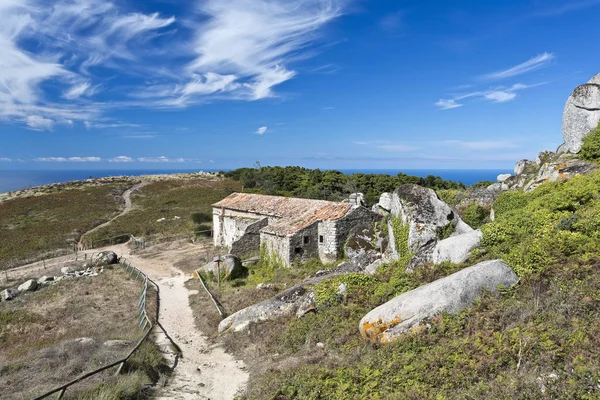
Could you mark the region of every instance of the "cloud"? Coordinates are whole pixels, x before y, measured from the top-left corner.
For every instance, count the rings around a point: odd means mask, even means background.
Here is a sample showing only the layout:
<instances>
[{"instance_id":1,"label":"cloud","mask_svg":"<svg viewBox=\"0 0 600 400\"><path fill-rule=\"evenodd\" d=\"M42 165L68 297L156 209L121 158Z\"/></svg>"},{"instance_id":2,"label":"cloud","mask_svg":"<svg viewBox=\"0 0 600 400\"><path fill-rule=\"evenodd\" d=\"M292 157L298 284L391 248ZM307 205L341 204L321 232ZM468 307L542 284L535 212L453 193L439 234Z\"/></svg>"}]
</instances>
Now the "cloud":
<instances>
[{"instance_id":1,"label":"cloud","mask_svg":"<svg viewBox=\"0 0 600 400\"><path fill-rule=\"evenodd\" d=\"M93 95L95 91L91 86L89 82L84 82L71 87L68 91L63 94L63 98L70 100L77 99L85 94L89 96Z\"/></svg>"},{"instance_id":2,"label":"cloud","mask_svg":"<svg viewBox=\"0 0 600 400\"><path fill-rule=\"evenodd\" d=\"M0 162L11 162L12 160L12 159L4 157L0 157Z\"/></svg>"},{"instance_id":3,"label":"cloud","mask_svg":"<svg viewBox=\"0 0 600 400\"><path fill-rule=\"evenodd\" d=\"M451 140L447 140L438 143L445 146L450 146L470 150L489 150L506 149L519 147L512 141L473 141Z\"/></svg>"},{"instance_id":4,"label":"cloud","mask_svg":"<svg viewBox=\"0 0 600 400\"><path fill-rule=\"evenodd\" d=\"M38 158L34 159L34 161L43 162L99 162L103 160L99 157L71 157L67 158L63 157L40 157L42 158Z\"/></svg>"},{"instance_id":5,"label":"cloud","mask_svg":"<svg viewBox=\"0 0 600 400\"><path fill-rule=\"evenodd\" d=\"M27 125L30 129L39 131L48 130L52 130L55 121L43 117L38 115L30 115L25 118Z\"/></svg>"},{"instance_id":6,"label":"cloud","mask_svg":"<svg viewBox=\"0 0 600 400\"><path fill-rule=\"evenodd\" d=\"M332 106L329 106L321 108L326 111L335 109L336 108Z\"/></svg>"},{"instance_id":7,"label":"cloud","mask_svg":"<svg viewBox=\"0 0 600 400\"><path fill-rule=\"evenodd\" d=\"M505 70L500 71L489 74L483 75L483 79L493 80L497 80L512 77L545 67L549 65L555 59L555 55L552 53L544 53L532 58L525 62Z\"/></svg>"},{"instance_id":8,"label":"cloud","mask_svg":"<svg viewBox=\"0 0 600 400\"><path fill-rule=\"evenodd\" d=\"M126 156L117 156L108 160L109 162L116 163L132 162L134 161L133 158Z\"/></svg>"},{"instance_id":9,"label":"cloud","mask_svg":"<svg viewBox=\"0 0 600 400\"><path fill-rule=\"evenodd\" d=\"M489 100L497 102L506 102L515 99L517 95L513 92L503 91L496 91L488 93L484 95L484 97Z\"/></svg>"},{"instance_id":10,"label":"cloud","mask_svg":"<svg viewBox=\"0 0 600 400\"><path fill-rule=\"evenodd\" d=\"M309 56L303 50L318 38L317 33L323 26L341 14L341 6L344 0L206 0L197 4L196 14L186 23L195 32L190 51L195 58L180 72L188 81L177 85L161 84L137 94L147 98L155 97L159 104L166 106L184 106L195 103L204 97L216 97L246 100L257 100L275 96L274 87L293 78L297 73L287 66L300 58Z\"/></svg>"},{"instance_id":11,"label":"cloud","mask_svg":"<svg viewBox=\"0 0 600 400\"><path fill-rule=\"evenodd\" d=\"M141 157L137 158L137 161L141 162L152 163L180 163L185 162L187 161L183 158L168 158L164 156L161 156L157 157Z\"/></svg>"},{"instance_id":12,"label":"cloud","mask_svg":"<svg viewBox=\"0 0 600 400\"><path fill-rule=\"evenodd\" d=\"M105 0L61 0L50 2L42 0L0 0L0 65L2 69L0 76L0 118L13 122L24 122L31 128L37 130L52 129L51 121L95 119L106 107L102 102L82 104L78 101L81 96L92 96L97 88L89 81L93 78L90 68L94 66L110 67L123 73L122 64L127 64L127 71L143 68L143 63L135 64L143 47L138 45L150 38L148 33L166 27L174 22L174 18L162 18L155 14L126 13L113 3ZM62 100L53 95L49 87L59 87L58 92L62 94Z\"/></svg>"},{"instance_id":13,"label":"cloud","mask_svg":"<svg viewBox=\"0 0 600 400\"><path fill-rule=\"evenodd\" d=\"M485 91L478 91L457 95L450 99L440 99L435 104L439 109L444 110L460 107L464 105L456 102L470 98L480 98L497 103L504 103L513 100L518 96L515 92L548 84L550 82L542 82L539 83L528 85L520 83L514 84L512 86L506 87L502 86L489 89Z\"/></svg>"},{"instance_id":14,"label":"cloud","mask_svg":"<svg viewBox=\"0 0 600 400\"><path fill-rule=\"evenodd\" d=\"M440 99L434 104L438 107L443 110L456 108L461 107L464 105L462 104L456 103L456 100L452 99Z\"/></svg>"},{"instance_id":15,"label":"cloud","mask_svg":"<svg viewBox=\"0 0 600 400\"><path fill-rule=\"evenodd\" d=\"M261 126L263 127L259 127L255 133L259 135L263 135L267 130L267 127L265 126Z\"/></svg>"},{"instance_id":16,"label":"cloud","mask_svg":"<svg viewBox=\"0 0 600 400\"><path fill-rule=\"evenodd\" d=\"M96 123L88 121L84 121L84 126L88 129L98 129L121 128L133 128L142 127L142 125L138 124L121 122L121 121L113 123Z\"/></svg>"},{"instance_id":17,"label":"cloud","mask_svg":"<svg viewBox=\"0 0 600 400\"><path fill-rule=\"evenodd\" d=\"M144 134L142 135L129 135L123 136L123 138L132 139L148 139L156 137L156 135L148 134Z\"/></svg>"}]
</instances>

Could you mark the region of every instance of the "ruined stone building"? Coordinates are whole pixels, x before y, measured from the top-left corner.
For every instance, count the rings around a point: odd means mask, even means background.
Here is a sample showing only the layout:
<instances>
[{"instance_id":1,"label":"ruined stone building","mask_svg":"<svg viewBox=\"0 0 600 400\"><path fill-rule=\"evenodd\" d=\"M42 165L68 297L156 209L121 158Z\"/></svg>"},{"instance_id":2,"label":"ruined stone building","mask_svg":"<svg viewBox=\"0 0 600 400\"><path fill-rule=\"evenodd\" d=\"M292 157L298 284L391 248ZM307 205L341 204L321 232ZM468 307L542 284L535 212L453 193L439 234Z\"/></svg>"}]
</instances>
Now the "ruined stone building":
<instances>
[{"instance_id":1,"label":"ruined stone building","mask_svg":"<svg viewBox=\"0 0 600 400\"><path fill-rule=\"evenodd\" d=\"M322 262L332 262L343 256L343 246L352 227L360 223L372 223L381 217L364 207L347 203L242 193L234 193L213 205L214 246L229 248L230 253L242 256L258 252L262 245L270 256L274 255L282 265L290 266L296 258L302 260L318 256Z\"/></svg>"}]
</instances>

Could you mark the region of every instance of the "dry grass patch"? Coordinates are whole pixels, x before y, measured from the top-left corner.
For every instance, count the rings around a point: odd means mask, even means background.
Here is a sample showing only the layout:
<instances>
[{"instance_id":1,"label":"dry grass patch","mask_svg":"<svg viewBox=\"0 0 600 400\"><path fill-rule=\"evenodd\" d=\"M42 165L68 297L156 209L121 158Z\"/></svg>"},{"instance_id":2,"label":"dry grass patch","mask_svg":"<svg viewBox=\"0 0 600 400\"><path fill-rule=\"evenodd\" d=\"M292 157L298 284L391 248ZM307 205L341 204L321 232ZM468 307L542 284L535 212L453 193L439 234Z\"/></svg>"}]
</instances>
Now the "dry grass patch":
<instances>
[{"instance_id":1,"label":"dry grass patch","mask_svg":"<svg viewBox=\"0 0 600 400\"><path fill-rule=\"evenodd\" d=\"M138 317L137 306L141 290L141 284L133 280L118 265L112 270L106 270L97 277L80 278L65 280L32 293L24 294L9 302L3 302L0 311L0 387L11 388L3 393L8 398L29 398L67 382L81 374L122 358L131 350L143 333L137 324ZM108 346L104 343L109 340L124 340L124 344ZM92 384L103 377L87 379L85 384ZM155 300L149 298L149 305Z\"/></svg>"},{"instance_id":2,"label":"dry grass patch","mask_svg":"<svg viewBox=\"0 0 600 400\"><path fill-rule=\"evenodd\" d=\"M190 180L170 180L154 182L144 187L138 192L132 194L133 210L129 213L117 219L88 237L86 239L95 241L127 233L142 237L155 236L166 236L192 232L200 226L193 220L192 215L199 212L208 214L212 213L211 205L235 191L241 191L241 183L228 180L212 180L192 179ZM157 222L160 218L166 218L162 222ZM210 230L210 223L206 226Z\"/></svg>"},{"instance_id":3,"label":"dry grass patch","mask_svg":"<svg viewBox=\"0 0 600 400\"><path fill-rule=\"evenodd\" d=\"M121 194L128 187L123 184L101 186L67 190L35 197L18 198L0 203L0 270L7 269L18 264L23 264L25 259L32 259L56 249L72 249L72 245L85 232L109 219L118 213L121 205Z\"/></svg>"}]
</instances>

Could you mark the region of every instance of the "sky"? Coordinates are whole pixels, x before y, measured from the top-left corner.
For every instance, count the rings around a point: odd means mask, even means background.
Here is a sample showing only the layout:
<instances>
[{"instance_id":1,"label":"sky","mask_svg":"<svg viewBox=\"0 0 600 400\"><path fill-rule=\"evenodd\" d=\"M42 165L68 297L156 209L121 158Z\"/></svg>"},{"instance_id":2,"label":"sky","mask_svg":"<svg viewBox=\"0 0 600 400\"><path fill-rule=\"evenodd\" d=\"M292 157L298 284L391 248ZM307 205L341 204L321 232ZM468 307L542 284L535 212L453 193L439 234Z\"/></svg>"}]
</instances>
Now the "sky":
<instances>
[{"instance_id":1,"label":"sky","mask_svg":"<svg viewBox=\"0 0 600 400\"><path fill-rule=\"evenodd\" d=\"M519 159L534 159L541 150L554 150L562 143L561 124L563 107L572 90L600 71L600 54L590 42L600 34L600 0L474 0L452 1L343 0L121 0L0 0L0 169L224 169L262 165L299 165L311 168L365 169L461 169L512 168Z\"/></svg>"}]
</instances>

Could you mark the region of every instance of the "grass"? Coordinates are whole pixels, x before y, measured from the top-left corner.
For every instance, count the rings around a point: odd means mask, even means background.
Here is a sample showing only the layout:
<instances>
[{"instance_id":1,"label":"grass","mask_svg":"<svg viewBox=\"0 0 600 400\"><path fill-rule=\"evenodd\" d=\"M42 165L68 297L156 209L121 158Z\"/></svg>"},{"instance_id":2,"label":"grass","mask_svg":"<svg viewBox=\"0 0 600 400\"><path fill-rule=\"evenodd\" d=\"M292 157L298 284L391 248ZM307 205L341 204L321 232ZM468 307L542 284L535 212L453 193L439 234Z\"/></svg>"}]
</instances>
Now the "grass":
<instances>
[{"instance_id":1,"label":"grass","mask_svg":"<svg viewBox=\"0 0 600 400\"><path fill-rule=\"evenodd\" d=\"M137 306L142 285L129 277L118 265L112 270L106 270L96 277L65 280L31 293L24 294L9 302L3 302L0 311L0 387L11 388L7 398L30 398L69 381L83 373L124 357L143 334L137 323L138 319ZM157 350L142 348L143 352L132 359L130 370L135 376L119 376L116 381L128 382L144 376L144 386L152 382L154 377L146 368L154 368L158 362ZM114 370L104 373L84 381L77 387L84 391L101 384ZM116 339L129 341L130 345L111 347L104 345L106 341ZM156 303L151 296L148 300L148 305ZM112 382L106 388L114 390ZM154 316L154 310L149 310L149 315Z\"/></svg>"},{"instance_id":2,"label":"grass","mask_svg":"<svg viewBox=\"0 0 600 400\"><path fill-rule=\"evenodd\" d=\"M40 255L58 249L72 249L74 244L84 232L109 219L120 211L120 195L127 187L123 185L104 185L93 187L84 187L80 189L65 190L34 197L18 198L0 203L0 270L8 269L15 265L24 263L24 260L35 258Z\"/></svg>"},{"instance_id":3,"label":"grass","mask_svg":"<svg viewBox=\"0 0 600 400\"><path fill-rule=\"evenodd\" d=\"M212 209L211 205L235 191L241 191L241 184L228 180L211 181L207 180L169 180L165 181L154 182L142 188L140 193L133 193L132 200L134 208L129 214L122 216L85 239L94 241L127 233L140 237L157 236L168 236L192 232L200 226L194 221L205 221L197 214L212 215ZM158 223L160 218L166 219ZM210 228L210 223L206 227Z\"/></svg>"}]
</instances>

